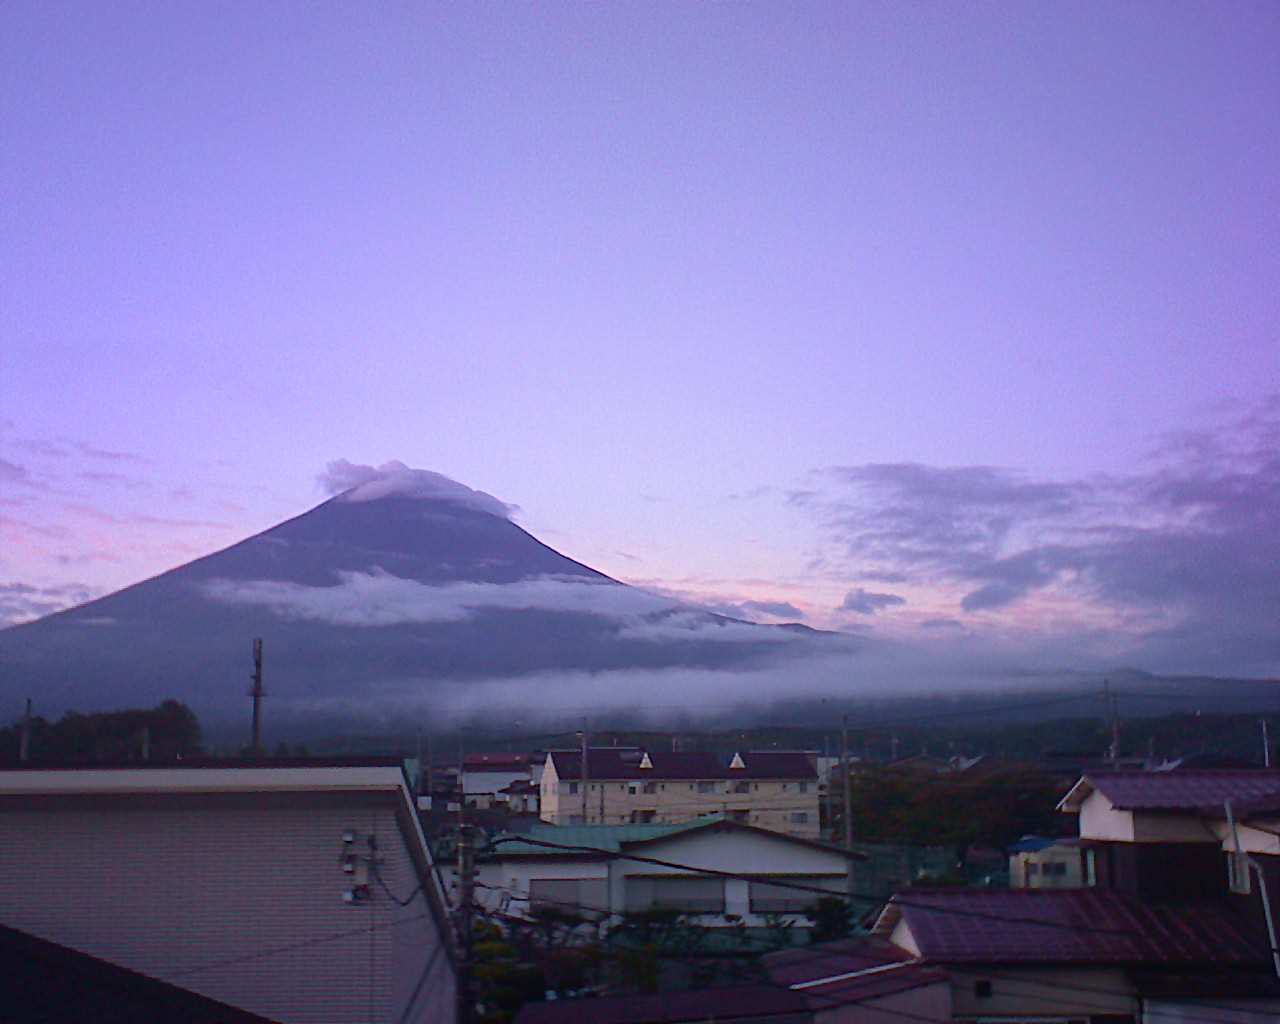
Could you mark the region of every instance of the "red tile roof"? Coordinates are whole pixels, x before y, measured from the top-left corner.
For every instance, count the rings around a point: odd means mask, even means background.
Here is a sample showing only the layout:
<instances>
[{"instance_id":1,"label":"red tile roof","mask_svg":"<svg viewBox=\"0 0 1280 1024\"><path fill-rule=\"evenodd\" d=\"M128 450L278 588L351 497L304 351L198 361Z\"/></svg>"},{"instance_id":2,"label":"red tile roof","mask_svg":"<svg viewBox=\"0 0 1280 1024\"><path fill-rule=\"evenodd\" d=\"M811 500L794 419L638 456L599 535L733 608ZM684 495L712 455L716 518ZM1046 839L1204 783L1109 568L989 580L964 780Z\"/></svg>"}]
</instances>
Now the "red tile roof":
<instances>
[{"instance_id":1,"label":"red tile roof","mask_svg":"<svg viewBox=\"0 0 1280 1024\"><path fill-rule=\"evenodd\" d=\"M910 890L895 897L882 913L875 931L885 937L899 918L904 921L924 959L938 963L965 963L1122 964L1132 966L1198 966L1261 965L1269 962L1266 940L1259 927L1223 901L1175 905L1146 904L1115 891L1081 890Z\"/></svg>"},{"instance_id":2,"label":"red tile roof","mask_svg":"<svg viewBox=\"0 0 1280 1024\"><path fill-rule=\"evenodd\" d=\"M1220 810L1227 799L1236 803L1252 802L1280 796L1280 771L1259 769L1251 770L1128 772L1092 772L1085 774L1062 802L1063 809L1072 810L1093 790L1100 792L1119 810L1184 811Z\"/></svg>"}]
</instances>

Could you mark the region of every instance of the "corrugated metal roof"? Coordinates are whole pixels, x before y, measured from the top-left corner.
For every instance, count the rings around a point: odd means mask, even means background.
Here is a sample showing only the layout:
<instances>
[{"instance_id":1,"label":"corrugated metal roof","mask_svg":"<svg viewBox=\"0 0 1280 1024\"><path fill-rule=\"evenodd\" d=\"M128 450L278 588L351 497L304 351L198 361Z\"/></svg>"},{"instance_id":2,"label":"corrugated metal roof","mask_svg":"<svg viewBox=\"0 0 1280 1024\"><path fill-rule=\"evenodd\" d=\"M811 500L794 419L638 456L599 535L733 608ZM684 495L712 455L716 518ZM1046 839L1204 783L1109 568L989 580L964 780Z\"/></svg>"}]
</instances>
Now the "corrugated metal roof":
<instances>
[{"instance_id":1,"label":"corrugated metal roof","mask_svg":"<svg viewBox=\"0 0 1280 1024\"><path fill-rule=\"evenodd\" d=\"M1148 904L1114 891L1082 890L909 890L887 908L884 915L900 914L925 959L935 962L1121 964L1137 966L1192 966L1263 965L1269 962L1266 939L1258 927L1223 901L1173 905Z\"/></svg>"},{"instance_id":2,"label":"corrugated metal roof","mask_svg":"<svg viewBox=\"0 0 1280 1024\"><path fill-rule=\"evenodd\" d=\"M616 853L620 852L624 842L643 841L666 836L711 823L712 817L679 824L570 825L562 826L545 824L533 825L525 836L497 836L493 843L493 852L505 855L532 855L558 857L566 856L570 851L520 842L520 838L528 838L556 844L560 847L579 847Z\"/></svg>"},{"instance_id":3,"label":"corrugated metal roof","mask_svg":"<svg viewBox=\"0 0 1280 1024\"><path fill-rule=\"evenodd\" d=\"M1081 781L1103 794L1118 810L1199 810L1203 808L1221 808L1225 801L1241 802L1254 801L1280 796L1280 770L1245 770L1133 772L1107 772L1087 773Z\"/></svg>"}]
</instances>

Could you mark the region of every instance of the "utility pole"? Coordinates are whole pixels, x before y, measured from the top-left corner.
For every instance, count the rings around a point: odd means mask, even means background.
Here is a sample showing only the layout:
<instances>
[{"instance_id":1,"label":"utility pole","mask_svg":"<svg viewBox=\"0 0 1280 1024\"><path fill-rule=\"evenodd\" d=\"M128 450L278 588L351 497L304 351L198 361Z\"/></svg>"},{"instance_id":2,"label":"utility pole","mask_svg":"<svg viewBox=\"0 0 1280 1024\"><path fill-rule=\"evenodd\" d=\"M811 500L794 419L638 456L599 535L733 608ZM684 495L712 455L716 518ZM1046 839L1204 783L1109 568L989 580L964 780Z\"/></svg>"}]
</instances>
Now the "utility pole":
<instances>
[{"instance_id":1,"label":"utility pole","mask_svg":"<svg viewBox=\"0 0 1280 1024\"><path fill-rule=\"evenodd\" d=\"M848 748L848 715L844 713L842 717L841 754L843 805L844 844L847 850L853 850L852 797L850 779Z\"/></svg>"},{"instance_id":2,"label":"utility pole","mask_svg":"<svg viewBox=\"0 0 1280 1024\"><path fill-rule=\"evenodd\" d=\"M151 734L149 726L144 726L142 730L141 739L141 750L142 760L147 761L150 759Z\"/></svg>"},{"instance_id":3,"label":"utility pole","mask_svg":"<svg viewBox=\"0 0 1280 1024\"><path fill-rule=\"evenodd\" d=\"M582 822L585 826L588 822L588 792L589 770L588 766L589 738L587 722L585 718L583 722L581 749L581 802Z\"/></svg>"},{"instance_id":4,"label":"utility pole","mask_svg":"<svg viewBox=\"0 0 1280 1024\"><path fill-rule=\"evenodd\" d=\"M1109 754L1113 769L1119 767L1120 747L1120 726L1117 708L1116 696L1112 691L1108 680L1104 680L1104 697L1108 706L1111 732L1111 744Z\"/></svg>"},{"instance_id":5,"label":"utility pole","mask_svg":"<svg viewBox=\"0 0 1280 1024\"><path fill-rule=\"evenodd\" d=\"M459 894L458 923L460 954L457 977L458 1009L458 1024L470 1024L473 1020L474 1001L471 990L472 942L472 922L474 883L474 863L472 830L470 826L462 825L459 831L457 848L458 858Z\"/></svg>"},{"instance_id":6,"label":"utility pole","mask_svg":"<svg viewBox=\"0 0 1280 1024\"><path fill-rule=\"evenodd\" d=\"M430 732L426 736L426 759L425 768L426 772L427 794L430 806L433 811L435 810L434 797L435 790L434 784L432 740Z\"/></svg>"},{"instance_id":7,"label":"utility pole","mask_svg":"<svg viewBox=\"0 0 1280 1024\"><path fill-rule=\"evenodd\" d=\"M262 755L261 732L261 702L264 695L262 676L262 654L263 642L261 638L254 638L252 646L254 669L252 676L253 686L249 692L253 702L252 731L252 754L257 755Z\"/></svg>"},{"instance_id":8,"label":"utility pole","mask_svg":"<svg viewBox=\"0 0 1280 1024\"><path fill-rule=\"evenodd\" d=\"M30 754L30 745L32 726L32 700L28 697L26 701L25 710L21 726L19 746L19 760L23 762L28 761Z\"/></svg>"},{"instance_id":9,"label":"utility pole","mask_svg":"<svg viewBox=\"0 0 1280 1024\"><path fill-rule=\"evenodd\" d=\"M1262 736L1264 763L1265 768L1271 768L1271 755L1268 732L1268 723L1265 718L1260 720Z\"/></svg>"}]
</instances>

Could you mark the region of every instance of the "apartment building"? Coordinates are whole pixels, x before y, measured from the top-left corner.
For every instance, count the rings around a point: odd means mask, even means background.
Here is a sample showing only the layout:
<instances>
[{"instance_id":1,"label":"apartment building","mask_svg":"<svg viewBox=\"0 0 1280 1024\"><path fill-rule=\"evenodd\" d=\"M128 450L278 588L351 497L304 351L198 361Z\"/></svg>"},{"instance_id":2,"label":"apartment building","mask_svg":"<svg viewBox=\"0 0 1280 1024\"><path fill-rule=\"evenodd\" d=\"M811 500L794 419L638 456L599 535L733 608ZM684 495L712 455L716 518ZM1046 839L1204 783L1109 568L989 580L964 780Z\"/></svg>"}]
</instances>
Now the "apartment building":
<instances>
[{"instance_id":1,"label":"apartment building","mask_svg":"<svg viewBox=\"0 0 1280 1024\"><path fill-rule=\"evenodd\" d=\"M812 759L802 752L736 752L727 762L708 752L659 752L638 748L604 747L589 749L585 779L581 750L549 751L540 789L540 817L553 825L679 823L718 813L731 821L807 839L819 838L819 784Z\"/></svg>"},{"instance_id":2,"label":"apartment building","mask_svg":"<svg viewBox=\"0 0 1280 1024\"><path fill-rule=\"evenodd\" d=\"M279 762L191 760L116 767L17 768L0 771L0 918L33 957L52 946L68 971L91 970L105 985L129 977L129 991L168 1000L174 987L232 1008L217 1020L242 1020L241 1013L287 1024L434 1024L456 1019L455 947L445 896L417 817L407 777L399 760L359 758ZM184 1009L132 1019L201 1020ZM0 1019L12 1020L12 1006L0 1001Z\"/></svg>"}]
</instances>

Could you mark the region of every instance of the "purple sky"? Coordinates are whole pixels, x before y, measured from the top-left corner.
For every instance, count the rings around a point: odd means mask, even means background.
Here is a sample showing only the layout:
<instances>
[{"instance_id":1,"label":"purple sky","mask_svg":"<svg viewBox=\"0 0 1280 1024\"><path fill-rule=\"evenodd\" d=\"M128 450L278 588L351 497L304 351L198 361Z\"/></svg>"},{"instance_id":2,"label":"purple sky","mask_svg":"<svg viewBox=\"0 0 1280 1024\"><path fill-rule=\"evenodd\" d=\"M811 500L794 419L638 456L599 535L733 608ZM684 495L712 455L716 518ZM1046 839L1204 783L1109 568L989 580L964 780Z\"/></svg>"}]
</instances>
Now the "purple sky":
<instances>
[{"instance_id":1,"label":"purple sky","mask_svg":"<svg viewBox=\"0 0 1280 1024\"><path fill-rule=\"evenodd\" d=\"M613 575L740 608L935 645L989 644L1055 665L1082 658L1202 671L1279 673L1280 441L1280 7L1272 2L1120 4L568 5L4 4L0 24L0 616L14 620L149 575L299 512L324 496L315 479L332 459L429 467L521 506L520 523L560 550Z\"/></svg>"}]
</instances>

